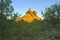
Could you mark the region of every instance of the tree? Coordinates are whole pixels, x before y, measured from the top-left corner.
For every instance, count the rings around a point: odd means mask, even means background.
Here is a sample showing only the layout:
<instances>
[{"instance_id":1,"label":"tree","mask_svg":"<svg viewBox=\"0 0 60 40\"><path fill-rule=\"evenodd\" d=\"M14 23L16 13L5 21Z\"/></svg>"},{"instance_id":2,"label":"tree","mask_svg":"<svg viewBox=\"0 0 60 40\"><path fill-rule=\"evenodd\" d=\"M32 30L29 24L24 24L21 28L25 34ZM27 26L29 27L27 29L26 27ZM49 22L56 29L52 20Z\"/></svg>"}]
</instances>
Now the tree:
<instances>
[{"instance_id":1,"label":"tree","mask_svg":"<svg viewBox=\"0 0 60 40\"><path fill-rule=\"evenodd\" d=\"M22 15L18 13L14 13L11 17L14 21L16 18L21 16Z\"/></svg>"},{"instance_id":2,"label":"tree","mask_svg":"<svg viewBox=\"0 0 60 40\"><path fill-rule=\"evenodd\" d=\"M3 38L4 31L3 33L4 29L5 31L6 24L6 20L7 20L5 15L4 14L0 14L0 36Z\"/></svg>"},{"instance_id":3,"label":"tree","mask_svg":"<svg viewBox=\"0 0 60 40\"><path fill-rule=\"evenodd\" d=\"M10 4L13 2L11 0L0 0L0 25L1 31L0 29L2 39L0 40L4 40L4 30L6 29L7 23L7 17L9 17L13 11L13 8Z\"/></svg>"},{"instance_id":4,"label":"tree","mask_svg":"<svg viewBox=\"0 0 60 40\"><path fill-rule=\"evenodd\" d=\"M52 5L49 9L48 7L43 15L45 21L46 20L48 23L47 24L52 27L55 28L56 28L57 25L60 24L59 19L60 21L60 4L56 4Z\"/></svg>"},{"instance_id":5,"label":"tree","mask_svg":"<svg viewBox=\"0 0 60 40\"><path fill-rule=\"evenodd\" d=\"M46 36L51 38L55 37L53 38L60 38L59 34L60 36L60 20L59 22L60 18L60 4L55 4L51 6L52 7L47 8L45 12L43 13L42 13L44 18L44 22L45 21L47 26L45 27L48 29L50 29L50 31L48 30L49 35ZM46 33L48 32L44 32ZM46 35L47 34L45 34L45 35Z\"/></svg>"},{"instance_id":6,"label":"tree","mask_svg":"<svg viewBox=\"0 0 60 40\"><path fill-rule=\"evenodd\" d=\"M13 12L13 8L11 4L13 2L10 0L0 0L0 13L2 13L6 15L7 16L8 16Z\"/></svg>"}]
</instances>

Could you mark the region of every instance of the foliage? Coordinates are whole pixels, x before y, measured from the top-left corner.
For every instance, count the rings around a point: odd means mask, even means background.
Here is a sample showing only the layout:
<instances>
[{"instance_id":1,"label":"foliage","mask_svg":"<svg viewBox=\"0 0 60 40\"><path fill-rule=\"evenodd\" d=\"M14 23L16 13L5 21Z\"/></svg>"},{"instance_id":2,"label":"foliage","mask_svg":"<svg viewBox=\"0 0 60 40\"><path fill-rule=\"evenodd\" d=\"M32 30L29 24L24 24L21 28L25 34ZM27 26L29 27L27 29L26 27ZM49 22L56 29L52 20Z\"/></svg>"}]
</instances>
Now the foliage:
<instances>
[{"instance_id":1,"label":"foliage","mask_svg":"<svg viewBox=\"0 0 60 40\"><path fill-rule=\"evenodd\" d=\"M1 40L4 40L5 36L4 30L6 29L7 25L7 20L9 19L7 19L11 14L13 11L13 7L11 6L11 2L13 1L10 0L0 0L0 27L1 31L0 29L1 35L0 33L1 37Z\"/></svg>"},{"instance_id":2,"label":"foliage","mask_svg":"<svg viewBox=\"0 0 60 40\"><path fill-rule=\"evenodd\" d=\"M50 39L54 38L59 39L60 37L60 5L57 5L57 4L50 6L52 7L47 8L43 15L44 19L42 21L34 20L33 22L29 23L28 23L23 20L22 20L18 22L14 21L15 18L19 17L18 13L16 13L12 14L13 10L12 5L11 7L11 2L13 1L9 0L1 0L0 3L0 37L1 39L0 40L40 40L48 38L52 38ZM8 20L9 17L7 16L11 16L10 20L9 18Z\"/></svg>"},{"instance_id":3,"label":"foliage","mask_svg":"<svg viewBox=\"0 0 60 40\"><path fill-rule=\"evenodd\" d=\"M49 9L48 7L43 15L44 17L44 21L45 19L48 23L48 25L50 25L54 28L58 27L56 26L60 24L59 19L60 21L60 4L57 5L56 3L55 5L52 5Z\"/></svg>"},{"instance_id":4,"label":"foliage","mask_svg":"<svg viewBox=\"0 0 60 40\"><path fill-rule=\"evenodd\" d=\"M6 15L6 16L10 16L13 11L13 8L11 4L13 2L10 0L0 0L0 13L2 13Z\"/></svg>"},{"instance_id":5,"label":"foliage","mask_svg":"<svg viewBox=\"0 0 60 40\"><path fill-rule=\"evenodd\" d=\"M59 24L60 26L60 20L59 22L60 18L60 4L55 4L51 6L52 7L47 8L45 12L43 13L42 13L44 18L44 22L47 23L45 25L48 30L49 31L45 30L48 32L48 35L46 35L47 37L50 36L48 37L60 38L59 34L60 36L60 30L59 32L60 28ZM50 35L49 36L49 34L50 34Z\"/></svg>"}]
</instances>

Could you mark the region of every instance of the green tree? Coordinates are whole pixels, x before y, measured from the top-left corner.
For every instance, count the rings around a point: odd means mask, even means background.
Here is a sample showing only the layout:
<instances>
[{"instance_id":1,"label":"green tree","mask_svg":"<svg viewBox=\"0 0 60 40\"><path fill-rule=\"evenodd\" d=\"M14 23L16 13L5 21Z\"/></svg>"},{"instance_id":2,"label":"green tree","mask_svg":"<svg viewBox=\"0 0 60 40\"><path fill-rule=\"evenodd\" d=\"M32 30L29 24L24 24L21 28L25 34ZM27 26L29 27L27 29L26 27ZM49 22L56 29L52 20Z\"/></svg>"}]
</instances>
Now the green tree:
<instances>
[{"instance_id":1,"label":"green tree","mask_svg":"<svg viewBox=\"0 0 60 40\"><path fill-rule=\"evenodd\" d=\"M13 12L13 8L11 4L13 2L10 0L0 0L0 13L2 13L6 15L7 16L8 16Z\"/></svg>"},{"instance_id":2,"label":"green tree","mask_svg":"<svg viewBox=\"0 0 60 40\"><path fill-rule=\"evenodd\" d=\"M18 13L14 13L11 15L11 19L14 20L22 15Z\"/></svg>"},{"instance_id":3,"label":"green tree","mask_svg":"<svg viewBox=\"0 0 60 40\"><path fill-rule=\"evenodd\" d=\"M60 36L59 32L60 34L60 20L59 22L60 18L60 4L55 4L51 6L52 7L47 8L45 12L43 13L42 13L44 18L44 22L47 23L45 25L47 30L48 28L48 31L44 33L47 33L45 35L48 37L48 36L53 38L53 37L57 38L56 37L60 38L58 35L59 34ZM50 35L46 35L48 33ZM49 30L50 30L50 31L49 32Z\"/></svg>"},{"instance_id":4,"label":"green tree","mask_svg":"<svg viewBox=\"0 0 60 40\"><path fill-rule=\"evenodd\" d=\"M0 35L2 39L4 35L4 34L3 30L4 32L6 25L6 20L7 20L5 15L4 14L0 14Z\"/></svg>"},{"instance_id":5,"label":"green tree","mask_svg":"<svg viewBox=\"0 0 60 40\"><path fill-rule=\"evenodd\" d=\"M48 23L47 24L52 27L54 28L58 27L56 26L60 24L60 20L59 22L60 18L60 4L56 4L52 5L49 9L48 7L43 15L45 21L46 20Z\"/></svg>"},{"instance_id":6,"label":"green tree","mask_svg":"<svg viewBox=\"0 0 60 40\"><path fill-rule=\"evenodd\" d=\"M0 25L1 31L0 29L1 35L1 40L4 40L5 36L4 38L4 35L5 34L4 31L6 29L7 23L7 17L9 17L13 11L13 7L11 5L12 1L10 0L0 0Z\"/></svg>"}]
</instances>

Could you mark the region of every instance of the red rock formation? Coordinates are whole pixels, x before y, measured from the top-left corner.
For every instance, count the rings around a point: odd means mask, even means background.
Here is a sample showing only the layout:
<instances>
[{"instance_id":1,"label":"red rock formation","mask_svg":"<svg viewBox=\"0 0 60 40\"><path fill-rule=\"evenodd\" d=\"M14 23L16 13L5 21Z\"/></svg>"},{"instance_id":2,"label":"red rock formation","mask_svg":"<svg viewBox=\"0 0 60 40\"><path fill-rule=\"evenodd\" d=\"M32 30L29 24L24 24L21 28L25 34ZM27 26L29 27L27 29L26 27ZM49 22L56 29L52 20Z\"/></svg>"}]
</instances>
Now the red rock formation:
<instances>
[{"instance_id":1,"label":"red rock formation","mask_svg":"<svg viewBox=\"0 0 60 40\"><path fill-rule=\"evenodd\" d=\"M23 20L27 22L32 22L34 19L42 21L41 20L43 19L39 17L38 16L36 11L32 11L32 9L29 9L23 17L17 18L14 20L17 21Z\"/></svg>"}]
</instances>

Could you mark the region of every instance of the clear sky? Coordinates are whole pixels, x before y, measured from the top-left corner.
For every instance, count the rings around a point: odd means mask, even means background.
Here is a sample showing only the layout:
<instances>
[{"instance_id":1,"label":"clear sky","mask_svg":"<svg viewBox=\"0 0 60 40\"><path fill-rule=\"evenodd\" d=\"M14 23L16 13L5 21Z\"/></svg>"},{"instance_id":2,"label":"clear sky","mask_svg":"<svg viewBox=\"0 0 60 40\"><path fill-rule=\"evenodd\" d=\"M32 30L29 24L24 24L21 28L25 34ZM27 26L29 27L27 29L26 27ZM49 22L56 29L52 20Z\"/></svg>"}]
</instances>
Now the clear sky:
<instances>
[{"instance_id":1,"label":"clear sky","mask_svg":"<svg viewBox=\"0 0 60 40\"><path fill-rule=\"evenodd\" d=\"M46 10L44 9L48 7L49 7L54 4L58 3L59 5L60 1L60 0L12 0L12 5L14 8L14 12L18 12L18 13L23 15L21 16L25 15L25 14L28 10L30 7L32 10L36 10L39 16L42 17L41 12L42 11Z\"/></svg>"}]
</instances>

